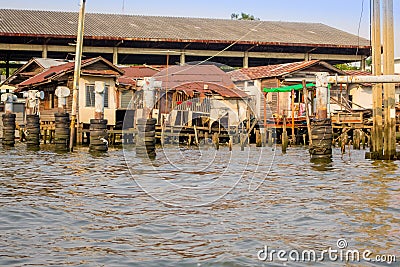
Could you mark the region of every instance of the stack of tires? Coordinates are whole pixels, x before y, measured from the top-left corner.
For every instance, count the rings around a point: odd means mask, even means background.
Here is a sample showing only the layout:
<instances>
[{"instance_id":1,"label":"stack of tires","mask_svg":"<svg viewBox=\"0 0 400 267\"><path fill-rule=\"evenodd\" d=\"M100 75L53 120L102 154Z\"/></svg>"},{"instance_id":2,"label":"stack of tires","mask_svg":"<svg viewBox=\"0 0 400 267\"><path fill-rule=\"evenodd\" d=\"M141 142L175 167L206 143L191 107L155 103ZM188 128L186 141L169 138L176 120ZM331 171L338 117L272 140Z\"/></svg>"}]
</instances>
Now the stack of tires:
<instances>
[{"instance_id":1,"label":"stack of tires","mask_svg":"<svg viewBox=\"0 0 400 267\"><path fill-rule=\"evenodd\" d=\"M27 148L32 149L38 149L40 145L40 126L39 115L27 115L26 118L26 134Z\"/></svg>"},{"instance_id":2,"label":"stack of tires","mask_svg":"<svg viewBox=\"0 0 400 267\"><path fill-rule=\"evenodd\" d=\"M70 133L70 123L69 114L67 113L56 113L55 116L55 149L58 151L68 151L69 147Z\"/></svg>"},{"instance_id":3,"label":"stack of tires","mask_svg":"<svg viewBox=\"0 0 400 267\"><path fill-rule=\"evenodd\" d=\"M15 144L15 132L16 126L15 122L16 116L15 114L4 114L2 115L3 127L3 138L2 142L3 146L8 147L13 147Z\"/></svg>"},{"instance_id":4,"label":"stack of tires","mask_svg":"<svg viewBox=\"0 0 400 267\"><path fill-rule=\"evenodd\" d=\"M156 119L138 119L137 123L137 127L138 133L136 137L136 155L140 157L156 158L155 145L156 141L155 136L155 129Z\"/></svg>"},{"instance_id":5,"label":"stack of tires","mask_svg":"<svg viewBox=\"0 0 400 267\"><path fill-rule=\"evenodd\" d=\"M311 134L312 144L309 151L312 159L331 159L332 155L332 142L333 134L332 127L330 119L324 119L320 120L316 120L312 122L311 127Z\"/></svg>"},{"instance_id":6,"label":"stack of tires","mask_svg":"<svg viewBox=\"0 0 400 267\"><path fill-rule=\"evenodd\" d=\"M94 152L104 152L108 151L108 135L107 126L108 120L102 119L91 119L90 122L90 138L89 151Z\"/></svg>"}]
</instances>

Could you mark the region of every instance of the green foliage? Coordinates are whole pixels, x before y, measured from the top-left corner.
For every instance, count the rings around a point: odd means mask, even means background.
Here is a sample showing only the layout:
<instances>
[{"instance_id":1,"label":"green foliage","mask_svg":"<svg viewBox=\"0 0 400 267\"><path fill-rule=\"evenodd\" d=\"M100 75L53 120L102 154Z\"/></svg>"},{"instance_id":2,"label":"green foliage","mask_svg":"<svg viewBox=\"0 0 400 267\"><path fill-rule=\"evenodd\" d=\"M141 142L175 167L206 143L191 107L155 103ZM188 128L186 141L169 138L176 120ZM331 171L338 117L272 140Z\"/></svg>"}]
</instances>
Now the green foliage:
<instances>
[{"instance_id":1,"label":"green foliage","mask_svg":"<svg viewBox=\"0 0 400 267\"><path fill-rule=\"evenodd\" d=\"M333 65L337 68L341 70L359 70L359 68L355 66L353 66L349 64L336 64L338 65Z\"/></svg>"},{"instance_id":2,"label":"green foliage","mask_svg":"<svg viewBox=\"0 0 400 267\"><path fill-rule=\"evenodd\" d=\"M254 15L243 13L245 12L241 12L241 14L236 13L232 13L231 15L231 19L234 20L260 20L259 18L255 18Z\"/></svg>"}]
</instances>

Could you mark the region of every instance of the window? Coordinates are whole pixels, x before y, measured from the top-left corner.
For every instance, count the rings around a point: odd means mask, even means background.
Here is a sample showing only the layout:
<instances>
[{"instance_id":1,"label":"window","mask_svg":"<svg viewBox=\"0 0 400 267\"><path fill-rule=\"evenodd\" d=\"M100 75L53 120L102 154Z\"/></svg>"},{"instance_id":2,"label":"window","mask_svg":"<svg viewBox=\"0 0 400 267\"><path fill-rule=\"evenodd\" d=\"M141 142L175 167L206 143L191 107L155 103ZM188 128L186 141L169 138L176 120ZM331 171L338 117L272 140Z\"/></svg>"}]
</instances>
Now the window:
<instances>
[{"instance_id":1,"label":"window","mask_svg":"<svg viewBox=\"0 0 400 267\"><path fill-rule=\"evenodd\" d=\"M86 96L86 107L94 107L95 105L95 85L93 84L88 84L87 83L85 92ZM105 86L104 95L104 107L107 108L109 107L109 85L107 85Z\"/></svg>"}]
</instances>

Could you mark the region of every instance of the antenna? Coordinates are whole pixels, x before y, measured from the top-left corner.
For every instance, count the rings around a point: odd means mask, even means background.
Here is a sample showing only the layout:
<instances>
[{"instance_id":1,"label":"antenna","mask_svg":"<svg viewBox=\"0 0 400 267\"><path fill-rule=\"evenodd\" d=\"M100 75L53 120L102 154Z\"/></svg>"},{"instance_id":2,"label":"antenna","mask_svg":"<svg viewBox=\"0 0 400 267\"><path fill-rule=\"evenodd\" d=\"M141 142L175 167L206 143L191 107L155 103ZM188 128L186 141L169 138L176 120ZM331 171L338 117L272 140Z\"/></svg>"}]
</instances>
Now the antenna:
<instances>
[{"instance_id":1,"label":"antenna","mask_svg":"<svg viewBox=\"0 0 400 267\"><path fill-rule=\"evenodd\" d=\"M125 12L125 0L122 0L122 14L126 13Z\"/></svg>"}]
</instances>

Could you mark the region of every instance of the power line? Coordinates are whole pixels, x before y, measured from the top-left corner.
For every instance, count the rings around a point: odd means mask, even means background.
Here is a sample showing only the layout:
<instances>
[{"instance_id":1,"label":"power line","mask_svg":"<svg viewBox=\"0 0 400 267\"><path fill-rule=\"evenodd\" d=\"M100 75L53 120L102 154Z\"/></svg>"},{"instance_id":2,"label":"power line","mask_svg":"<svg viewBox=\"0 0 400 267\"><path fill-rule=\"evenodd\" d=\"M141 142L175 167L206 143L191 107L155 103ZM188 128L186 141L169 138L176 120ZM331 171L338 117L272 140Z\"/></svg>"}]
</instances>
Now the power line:
<instances>
[{"instance_id":1,"label":"power line","mask_svg":"<svg viewBox=\"0 0 400 267\"><path fill-rule=\"evenodd\" d=\"M361 24L363 16L364 8L364 0L362 0L361 7L361 12L359 21L358 26L357 34L358 38L358 43L356 52L356 56L358 55L360 43L360 32Z\"/></svg>"}]
</instances>

